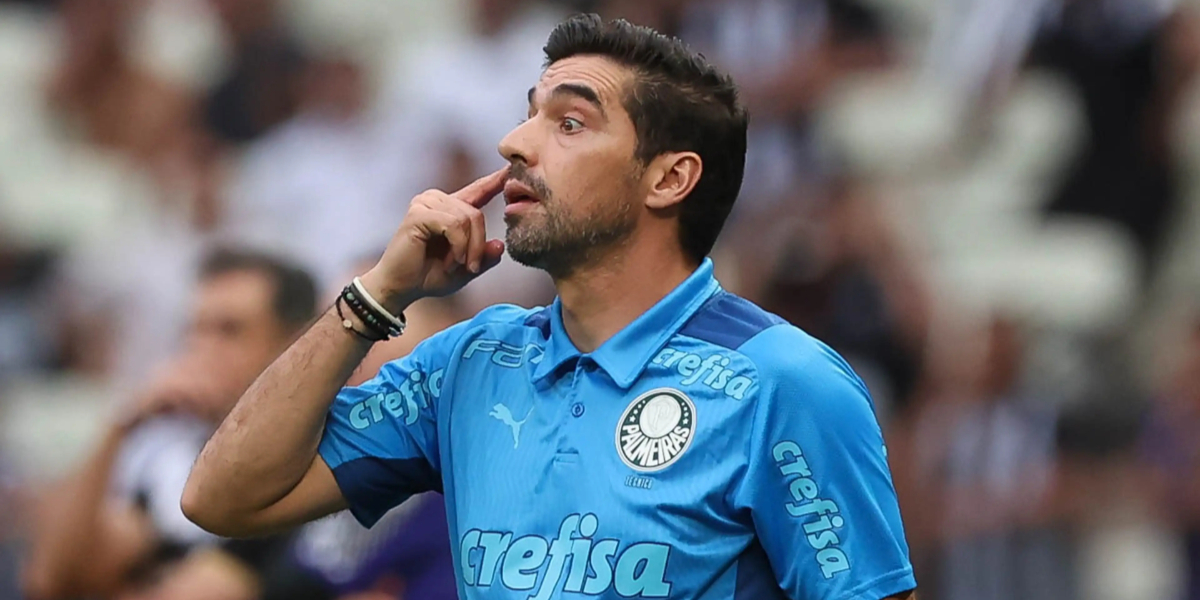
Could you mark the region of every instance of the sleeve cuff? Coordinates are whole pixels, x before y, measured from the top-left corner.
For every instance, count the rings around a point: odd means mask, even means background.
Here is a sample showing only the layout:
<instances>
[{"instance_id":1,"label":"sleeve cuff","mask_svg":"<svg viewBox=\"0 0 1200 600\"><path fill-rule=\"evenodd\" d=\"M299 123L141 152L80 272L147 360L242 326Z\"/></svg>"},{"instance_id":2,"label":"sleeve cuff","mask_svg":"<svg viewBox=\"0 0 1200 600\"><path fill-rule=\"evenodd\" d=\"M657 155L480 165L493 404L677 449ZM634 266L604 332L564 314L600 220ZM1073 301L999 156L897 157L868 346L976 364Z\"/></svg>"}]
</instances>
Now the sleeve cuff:
<instances>
[{"instance_id":1,"label":"sleeve cuff","mask_svg":"<svg viewBox=\"0 0 1200 600\"><path fill-rule=\"evenodd\" d=\"M836 600L883 600L892 596L917 589L916 581L911 566L904 569L892 572L858 586L847 593L837 597Z\"/></svg>"}]
</instances>

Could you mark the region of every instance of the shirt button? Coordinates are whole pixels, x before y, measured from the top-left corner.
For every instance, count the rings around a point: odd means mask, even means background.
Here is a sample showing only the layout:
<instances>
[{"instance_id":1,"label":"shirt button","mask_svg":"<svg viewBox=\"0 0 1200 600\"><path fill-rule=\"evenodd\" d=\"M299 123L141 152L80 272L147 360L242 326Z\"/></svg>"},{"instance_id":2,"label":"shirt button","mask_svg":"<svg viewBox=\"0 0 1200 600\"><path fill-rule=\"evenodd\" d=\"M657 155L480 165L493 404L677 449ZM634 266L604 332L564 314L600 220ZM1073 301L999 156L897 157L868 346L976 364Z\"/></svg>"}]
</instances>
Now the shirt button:
<instances>
[{"instance_id":1,"label":"shirt button","mask_svg":"<svg viewBox=\"0 0 1200 600\"><path fill-rule=\"evenodd\" d=\"M572 405L571 410L571 414L575 417L581 417L585 411L585 406L581 403L577 402Z\"/></svg>"}]
</instances>

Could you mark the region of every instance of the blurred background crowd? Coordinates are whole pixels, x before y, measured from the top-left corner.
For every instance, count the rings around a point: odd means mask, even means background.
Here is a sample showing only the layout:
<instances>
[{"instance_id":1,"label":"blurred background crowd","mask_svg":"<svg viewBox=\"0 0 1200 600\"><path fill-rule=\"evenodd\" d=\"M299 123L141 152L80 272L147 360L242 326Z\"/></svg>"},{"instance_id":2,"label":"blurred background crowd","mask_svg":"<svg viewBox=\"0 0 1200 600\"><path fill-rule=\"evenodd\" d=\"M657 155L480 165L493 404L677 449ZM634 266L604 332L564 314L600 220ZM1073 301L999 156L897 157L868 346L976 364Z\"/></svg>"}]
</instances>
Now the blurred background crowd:
<instances>
[{"instance_id":1,"label":"blurred background crowd","mask_svg":"<svg viewBox=\"0 0 1200 600\"><path fill-rule=\"evenodd\" d=\"M208 434L249 382L306 321L379 254L415 193L430 187L455 188L503 164L495 145L525 114L526 90L539 77L545 36L563 16L583 9L618 16L683 37L733 74L753 115L746 183L713 258L722 283L826 341L847 357L871 388L882 424L924 600L1200 600L1200 80L1200 1L1169 0L0 0L0 599L141 598L184 600L453 598L447 541L438 497L418 497L368 533L343 514L269 539L232 543L192 528L176 508L183 478ZM383 361L405 354L414 342L495 302L542 304L554 295L546 276L508 261L455 296L414 306L411 335L376 348L356 377L366 379ZM490 229L500 236L501 214L490 212Z\"/></svg>"}]
</instances>

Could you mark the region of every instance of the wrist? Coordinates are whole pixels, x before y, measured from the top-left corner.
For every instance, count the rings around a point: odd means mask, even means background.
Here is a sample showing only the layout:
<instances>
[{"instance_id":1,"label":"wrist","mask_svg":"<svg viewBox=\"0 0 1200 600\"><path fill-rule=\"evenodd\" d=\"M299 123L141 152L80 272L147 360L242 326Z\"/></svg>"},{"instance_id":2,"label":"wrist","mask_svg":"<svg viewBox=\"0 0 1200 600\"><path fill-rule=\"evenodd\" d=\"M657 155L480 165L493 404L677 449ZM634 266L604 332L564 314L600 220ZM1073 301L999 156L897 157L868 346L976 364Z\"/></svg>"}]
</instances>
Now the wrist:
<instances>
[{"instance_id":1,"label":"wrist","mask_svg":"<svg viewBox=\"0 0 1200 600\"><path fill-rule=\"evenodd\" d=\"M368 348L379 342L386 341L386 335L378 331L347 307L343 297L339 297L328 312L335 318L342 329Z\"/></svg>"},{"instance_id":2,"label":"wrist","mask_svg":"<svg viewBox=\"0 0 1200 600\"><path fill-rule=\"evenodd\" d=\"M386 309L397 316L422 297L416 287L407 287L391 285L374 269L372 269L358 279L369 294Z\"/></svg>"}]
</instances>

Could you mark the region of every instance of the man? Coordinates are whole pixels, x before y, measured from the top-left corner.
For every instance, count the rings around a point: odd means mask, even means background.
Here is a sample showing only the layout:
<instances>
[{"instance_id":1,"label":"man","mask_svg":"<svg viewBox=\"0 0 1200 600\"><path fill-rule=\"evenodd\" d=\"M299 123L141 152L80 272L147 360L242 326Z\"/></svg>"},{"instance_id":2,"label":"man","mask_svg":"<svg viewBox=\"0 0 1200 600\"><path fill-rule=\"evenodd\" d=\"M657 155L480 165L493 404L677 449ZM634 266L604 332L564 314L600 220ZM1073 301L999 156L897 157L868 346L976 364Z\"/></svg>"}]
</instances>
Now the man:
<instances>
[{"instance_id":1,"label":"man","mask_svg":"<svg viewBox=\"0 0 1200 600\"><path fill-rule=\"evenodd\" d=\"M315 285L306 273L273 259L255 254L221 251L210 256L203 265L191 322L182 351L125 415L109 426L98 447L79 473L43 501L24 581L30 599L112 596L153 580L163 567L195 547L213 544L217 539L191 524L178 507L188 471L208 436L255 377L290 344L315 313Z\"/></svg>"},{"instance_id":2,"label":"man","mask_svg":"<svg viewBox=\"0 0 1200 600\"><path fill-rule=\"evenodd\" d=\"M253 384L201 453L184 493L184 513L211 532L243 536L283 528L345 508L368 525L412 494L435 488L444 492L461 598L563 598L569 592L602 597L831 600L909 598L915 587L880 432L868 394L850 368L827 347L718 287L707 256L738 193L744 166L747 120L732 82L676 40L621 22L583 15L559 25L546 44L547 68L530 94L529 117L501 142L500 151L511 165L451 195L432 190L417 197L380 262L361 278L367 297L353 288ZM450 293L498 262L505 247L516 260L548 271L560 295L551 306L532 310L498 305L433 337L363 386L341 389L384 322L418 297ZM506 203L507 243L486 239L480 208L503 188Z\"/></svg>"},{"instance_id":3,"label":"man","mask_svg":"<svg viewBox=\"0 0 1200 600\"><path fill-rule=\"evenodd\" d=\"M155 588L153 597L177 600L366 600L370 598L413 598L423 600L457 600L444 505L441 495L433 492L411 498L367 531L348 513L340 513L305 525L293 535L273 540L227 540L218 548L208 548L192 553ZM365 384L387 361L410 354L416 344L463 319L455 298L425 298L405 310L412 323L405 334L386 343L375 344L347 384ZM373 260L353 272L362 272L374 264Z\"/></svg>"}]
</instances>

